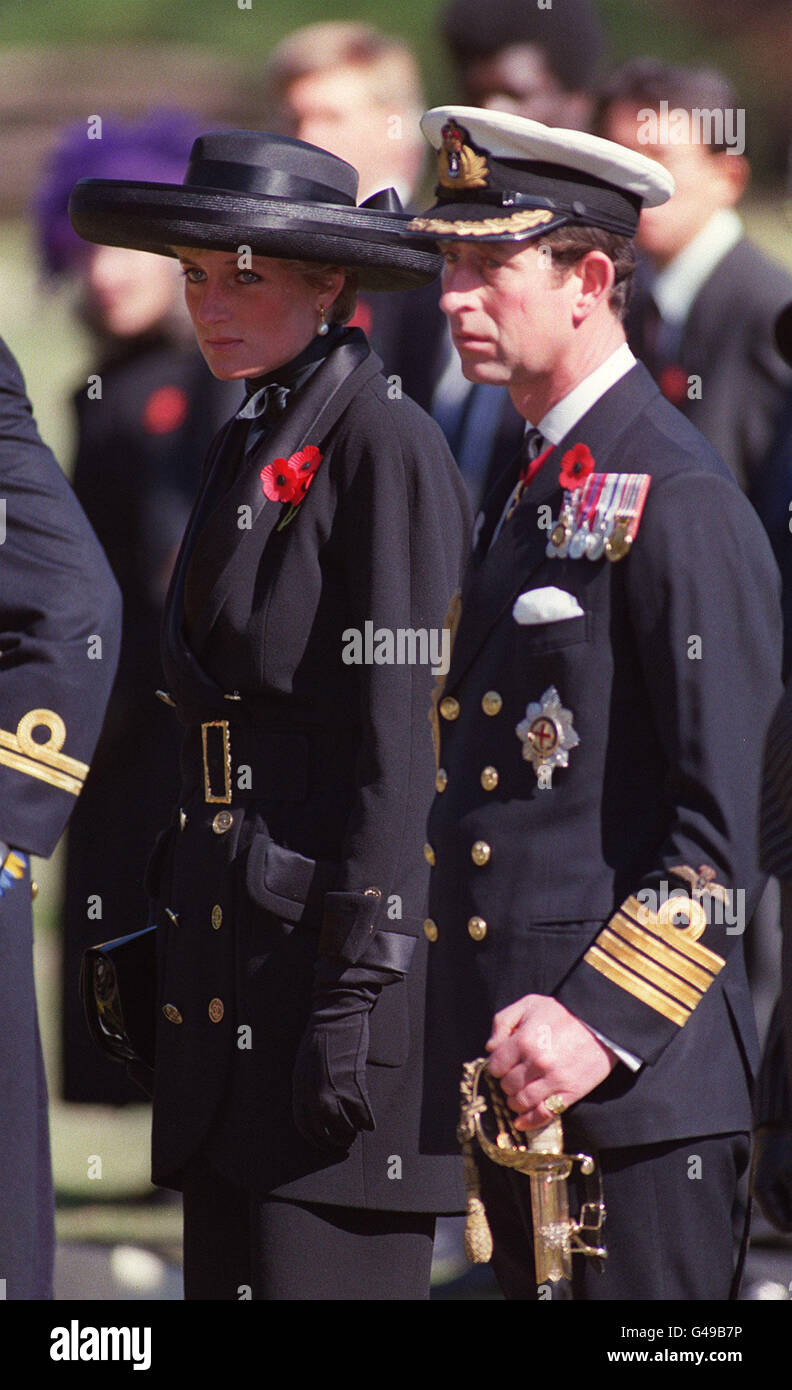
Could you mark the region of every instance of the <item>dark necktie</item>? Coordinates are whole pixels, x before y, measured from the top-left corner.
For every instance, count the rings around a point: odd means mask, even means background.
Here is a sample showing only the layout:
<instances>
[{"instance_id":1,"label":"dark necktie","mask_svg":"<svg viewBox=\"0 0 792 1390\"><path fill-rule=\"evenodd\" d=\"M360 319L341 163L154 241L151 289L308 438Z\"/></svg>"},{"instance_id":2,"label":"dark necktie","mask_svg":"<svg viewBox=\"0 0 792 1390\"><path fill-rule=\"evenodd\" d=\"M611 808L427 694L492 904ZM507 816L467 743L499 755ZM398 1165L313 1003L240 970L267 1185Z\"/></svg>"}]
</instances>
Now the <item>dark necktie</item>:
<instances>
[{"instance_id":1,"label":"dark necktie","mask_svg":"<svg viewBox=\"0 0 792 1390\"><path fill-rule=\"evenodd\" d=\"M525 432L520 449L509 471L511 482L511 489L503 505L493 530L491 539L487 544L485 535L483 539L487 549L495 542L505 522L509 519L518 503L525 487L532 476L531 467L547 445L540 431L535 427L531 427Z\"/></svg>"}]
</instances>

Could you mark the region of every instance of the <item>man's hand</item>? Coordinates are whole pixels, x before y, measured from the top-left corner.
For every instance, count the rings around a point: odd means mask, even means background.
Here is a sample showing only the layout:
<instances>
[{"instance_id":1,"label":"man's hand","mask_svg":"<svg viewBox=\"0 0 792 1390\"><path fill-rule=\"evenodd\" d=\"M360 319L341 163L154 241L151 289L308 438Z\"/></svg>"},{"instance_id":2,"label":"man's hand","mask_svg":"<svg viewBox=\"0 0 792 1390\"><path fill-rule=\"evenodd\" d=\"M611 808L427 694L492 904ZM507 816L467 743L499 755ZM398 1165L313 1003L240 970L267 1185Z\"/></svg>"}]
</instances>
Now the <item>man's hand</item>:
<instances>
[{"instance_id":1,"label":"man's hand","mask_svg":"<svg viewBox=\"0 0 792 1390\"><path fill-rule=\"evenodd\" d=\"M519 1115L514 1127L523 1131L540 1128L554 1118L544 1103L549 1096L558 1095L567 1109L604 1080L618 1060L615 1054L592 1034L589 1028L552 997L528 995L495 1014L492 1035L485 1046L490 1053L489 1071L499 1079L510 1108Z\"/></svg>"}]
</instances>

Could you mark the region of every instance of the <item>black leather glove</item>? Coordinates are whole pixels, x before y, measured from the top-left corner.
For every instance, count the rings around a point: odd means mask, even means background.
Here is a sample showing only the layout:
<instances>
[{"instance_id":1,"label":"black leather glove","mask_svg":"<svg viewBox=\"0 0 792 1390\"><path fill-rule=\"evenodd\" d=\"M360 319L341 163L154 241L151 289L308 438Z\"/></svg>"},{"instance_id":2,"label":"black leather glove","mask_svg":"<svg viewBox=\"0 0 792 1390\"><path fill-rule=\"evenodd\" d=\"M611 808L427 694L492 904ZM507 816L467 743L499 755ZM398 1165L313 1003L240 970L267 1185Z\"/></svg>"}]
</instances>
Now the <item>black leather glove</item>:
<instances>
[{"instance_id":1,"label":"black leather glove","mask_svg":"<svg viewBox=\"0 0 792 1390\"><path fill-rule=\"evenodd\" d=\"M753 1193L766 1219L781 1232L792 1232L792 1124L760 1127L756 1132L753 1171Z\"/></svg>"},{"instance_id":2,"label":"black leather glove","mask_svg":"<svg viewBox=\"0 0 792 1390\"><path fill-rule=\"evenodd\" d=\"M392 973L360 966L344 967L341 963L320 959L315 972L314 1004L310 1020L299 1046L293 1076L293 1115L296 1127L306 1141L318 1147L335 1146L348 1149L359 1131L375 1129L375 1123L366 1087L365 1075L369 1041L369 1015L382 987L398 978Z\"/></svg>"}]
</instances>

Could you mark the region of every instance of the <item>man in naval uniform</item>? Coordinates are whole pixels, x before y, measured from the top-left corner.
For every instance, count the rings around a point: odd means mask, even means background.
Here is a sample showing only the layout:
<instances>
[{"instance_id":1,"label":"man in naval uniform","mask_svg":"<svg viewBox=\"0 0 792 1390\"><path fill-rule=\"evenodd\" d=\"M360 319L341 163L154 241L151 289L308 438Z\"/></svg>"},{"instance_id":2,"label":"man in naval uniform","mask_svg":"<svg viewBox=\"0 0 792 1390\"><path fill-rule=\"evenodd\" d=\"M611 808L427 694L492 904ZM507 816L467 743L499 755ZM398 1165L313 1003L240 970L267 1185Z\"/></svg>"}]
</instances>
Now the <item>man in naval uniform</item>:
<instances>
[{"instance_id":1,"label":"man in naval uniform","mask_svg":"<svg viewBox=\"0 0 792 1390\"><path fill-rule=\"evenodd\" d=\"M54 1249L54 1204L50 1166L46 1083L40 1047L33 976L30 856L51 854L84 785L118 663L121 617L120 594L95 535L53 455L39 437L19 370L6 345L0 341L0 780L0 1168L0 1296L13 1300L51 1299ZM101 831L97 830L97 853L101 853Z\"/></svg>"},{"instance_id":2,"label":"man in naval uniform","mask_svg":"<svg viewBox=\"0 0 792 1390\"><path fill-rule=\"evenodd\" d=\"M740 937L761 887L754 848L762 743L780 688L779 580L760 523L718 455L664 397L626 345L622 323L634 263L631 242L642 206L662 204L674 189L671 177L655 162L603 140L476 108L439 108L425 115L422 125L439 158L438 203L409 230L437 240L446 260L441 305L469 380L506 385L527 425L522 457L505 466L478 518L447 677L436 698L437 788L424 850L432 868L425 1130L439 1153L453 1150L462 1064L486 1053L520 1131L538 1130L564 1111L565 1150L595 1153L604 1178L606 1262L573 1259L572 1295L592 1299L726 1299L733 1280L732 1216L738 1180L748 1161L755 1034ZM494 1240L494 1270L507 1297L536 1298L527 1179L479 1158L480 1182Z\"/></svg>"}]
</instances>

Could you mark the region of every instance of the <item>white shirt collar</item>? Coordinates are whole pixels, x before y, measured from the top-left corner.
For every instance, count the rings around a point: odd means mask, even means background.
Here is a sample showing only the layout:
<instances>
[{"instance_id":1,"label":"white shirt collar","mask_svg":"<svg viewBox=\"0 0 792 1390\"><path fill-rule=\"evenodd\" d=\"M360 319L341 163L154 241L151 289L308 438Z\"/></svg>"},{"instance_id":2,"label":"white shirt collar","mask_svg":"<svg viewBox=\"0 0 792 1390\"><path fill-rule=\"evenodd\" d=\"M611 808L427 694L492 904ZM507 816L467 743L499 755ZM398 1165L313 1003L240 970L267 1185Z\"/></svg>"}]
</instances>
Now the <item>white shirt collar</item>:
<instances>
[{"instance_id":1,"label":"white shirt collar","mask_svg":"<svg viewBox=\"0 0 792 1390\"><path fill-rule=\"evenodd\" d=\"M652 285L652 295L662 318L667 322L681 323L685 320L698 293L719 262L743 236L743 225L739 216L732 208L718 209L704 226L672 261L656 275Z\"/></svg>"},{"instance_id":2,"label":"white shirt collar","mask_svg":"<svg viewBox=\"0 0 792 1390\"><path fill-rule=\"evenodd\" d=\"M538 423L537 427L548 442L557 445L606 391L625 375L635 365L636 359L625 341L612 354L560 401L553 406Z\"/></svg>"}]
</instances>

